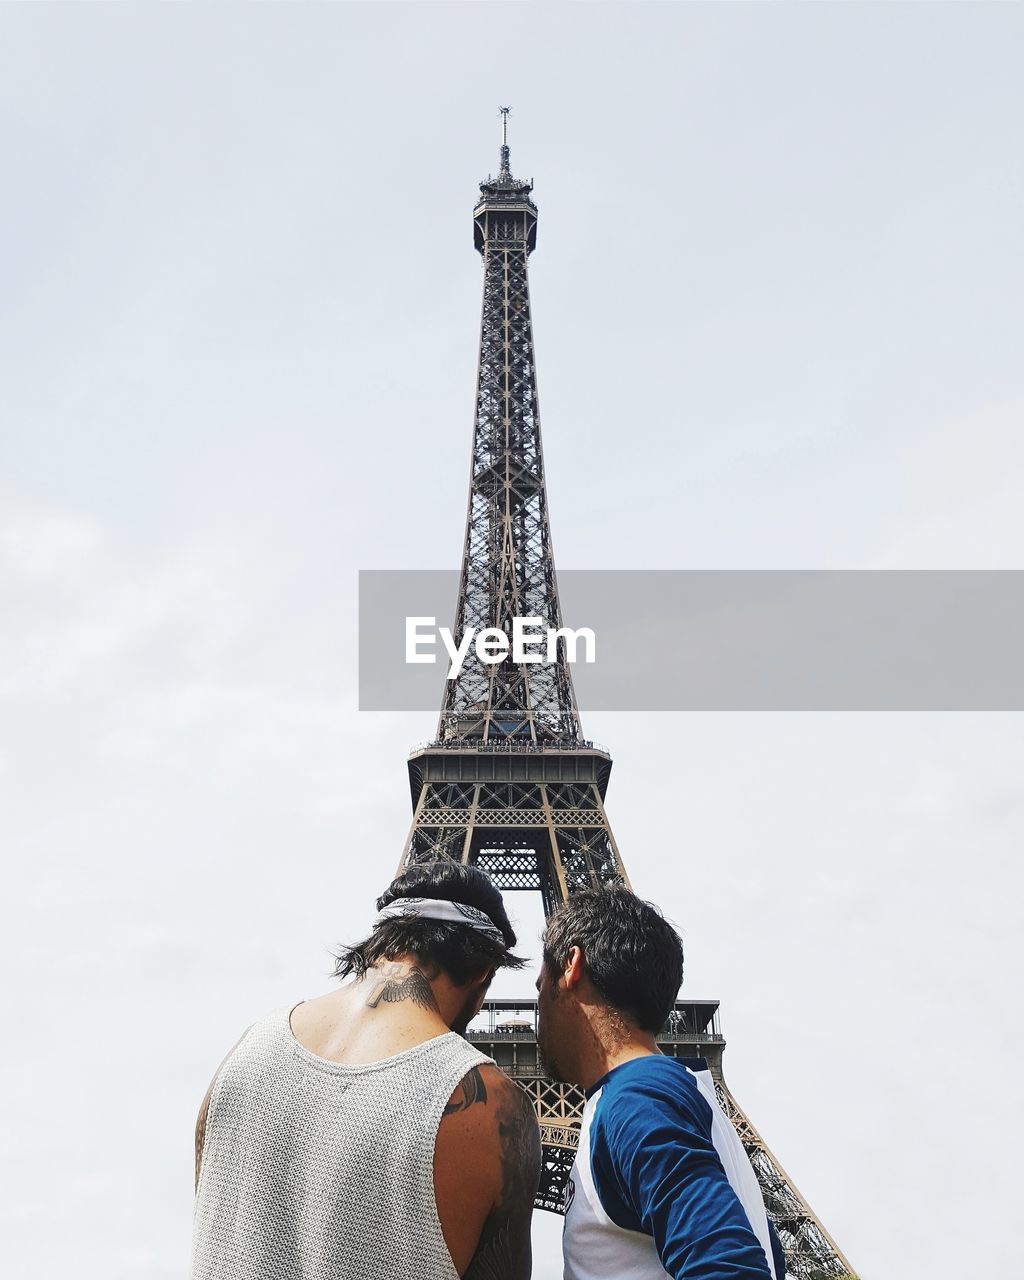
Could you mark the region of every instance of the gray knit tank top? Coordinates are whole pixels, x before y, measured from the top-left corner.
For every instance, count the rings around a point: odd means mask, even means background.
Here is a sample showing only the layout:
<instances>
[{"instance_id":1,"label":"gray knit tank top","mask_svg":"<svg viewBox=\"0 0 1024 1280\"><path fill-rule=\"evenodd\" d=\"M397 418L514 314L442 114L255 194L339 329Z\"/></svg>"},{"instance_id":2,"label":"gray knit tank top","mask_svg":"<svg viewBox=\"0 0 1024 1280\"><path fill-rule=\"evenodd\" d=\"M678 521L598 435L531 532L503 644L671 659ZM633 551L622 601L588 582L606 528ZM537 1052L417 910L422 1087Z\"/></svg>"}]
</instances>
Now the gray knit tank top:
<instances>
[{"instance_id":1,"label":"gray knit tank top","mask_svg":"<svg viewBox=\"0 0 1024 1280\"><path fill-rule=\"evenodd\" d=\"M291 1034L288 1010L279 1010L253 1025L217 1074L209 1106L193 1223L192 1279L203 1280L459 1280L440 1227L433 1187L433 1149L443 1109L460 1081L473 1066L492 1061L451 1032L378 1062L356 1065L336 1064L303 1048Z\"/></svg>"}]
</instances>

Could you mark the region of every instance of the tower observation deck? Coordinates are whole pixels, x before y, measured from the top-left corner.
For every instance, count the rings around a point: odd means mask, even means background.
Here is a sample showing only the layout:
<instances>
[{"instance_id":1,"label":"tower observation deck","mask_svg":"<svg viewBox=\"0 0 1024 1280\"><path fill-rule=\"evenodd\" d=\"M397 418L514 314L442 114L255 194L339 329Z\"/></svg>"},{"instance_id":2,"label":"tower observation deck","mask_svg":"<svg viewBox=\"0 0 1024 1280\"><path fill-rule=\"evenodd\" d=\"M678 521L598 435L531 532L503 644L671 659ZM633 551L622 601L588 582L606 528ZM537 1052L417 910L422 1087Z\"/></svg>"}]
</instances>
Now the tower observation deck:
<instances>
[{"instance_id":1,"label":"tower observation deck","mask_svg":"<svg viewBox=\"0 0 1024 1280\"><path fill-rule=\"evenodd\" d=\"M576 891L630 884L603 806L613 762L606 751L584 738L564 642L559 641L553 663L515 664L510 657L487 666L466 662L457 678L447 683L435 739L411 753L408 766L414 817L398 869L444 859L478 865L504 890L539 891L546 916ZM536 244L538 215L531 183L512 176L507 131L507 109L503 107L499 173L483 181L473 213L474 245L483 258L483 297L469 498L454 634L457 644L468 628L496 627L511 635L514 617L540 619L549 630L562 627L547 503L527 262ZM727 1089L722 1072L723 1040L716 1001L680 1000L658 1040L664 1054L707 1059L722 1101L750 1157L787 1255L790 1275L810 1280L851 1275L851 1267ZM561 1213L564 1188L576 1151L584 1095L574 1087L550 1078L537 1051L535 1001L490 1000L470 1036L531 1095L540 1121L544 1155L537 1207Z\"/></svg>"}]
</instances>

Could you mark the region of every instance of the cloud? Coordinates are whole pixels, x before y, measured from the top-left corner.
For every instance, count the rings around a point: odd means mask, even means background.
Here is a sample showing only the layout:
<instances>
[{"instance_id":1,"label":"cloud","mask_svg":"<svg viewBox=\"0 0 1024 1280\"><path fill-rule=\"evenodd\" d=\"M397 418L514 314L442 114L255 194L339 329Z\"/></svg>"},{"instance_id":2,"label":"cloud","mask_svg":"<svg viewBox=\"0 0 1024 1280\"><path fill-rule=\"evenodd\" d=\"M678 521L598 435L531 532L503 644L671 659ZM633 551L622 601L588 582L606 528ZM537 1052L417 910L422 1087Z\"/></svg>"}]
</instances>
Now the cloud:
<instances>
[{"instance_id":1,"label":"cloud","mask_svg":"<svg viewBox=\"0 0 1024 1280\"><path fill-rule=\"evenodd\" d=\"M16 518L9 518L0 528L0 583L6 579L33 581L60 578L78 571L96 555L99 532L94 524L68 514L56 512L31 512Z\"/></svg>"},{"instance_id":2,"label":"cloud","mask_svg":"<svg viewBox=\"0 0 1024 1280\"><path fill-rule=\"evenodd\" d=\"M47 694L62 694L138 676L148 649L159 643L171 643L186 662L210 658L225 645L242 621L228 606L234 564L223 548L209 545L185 546L161 558L145 559L114 546L98 524L60 511L26 511L9 517L0 528L0 594L4 601L5 626L0 639L0 695L22 699Z\"/></svg>"}]
</instances>

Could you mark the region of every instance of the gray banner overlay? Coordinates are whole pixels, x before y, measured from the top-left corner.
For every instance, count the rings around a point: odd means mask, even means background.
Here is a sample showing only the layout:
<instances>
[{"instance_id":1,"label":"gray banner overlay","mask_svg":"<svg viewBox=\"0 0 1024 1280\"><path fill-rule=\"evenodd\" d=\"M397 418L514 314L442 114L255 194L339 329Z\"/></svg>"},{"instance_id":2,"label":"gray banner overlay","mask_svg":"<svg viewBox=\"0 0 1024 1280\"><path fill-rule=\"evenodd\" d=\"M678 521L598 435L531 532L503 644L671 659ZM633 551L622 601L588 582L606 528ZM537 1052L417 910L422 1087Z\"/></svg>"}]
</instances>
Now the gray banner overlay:
<instances>
[{"instance_id":1,"label":"gray banner overlay","mask_svg":"<svg viewBox=\"0 0 1024 1280\"><path fill-rule=\"evenodd\" d=\"M681 571L585 570L558 574L564 626L592 629L596 636L595 663L575 662L572 671L581 710L677 711L684 710L1023 710L1024 701L1024 571ZM406 664L406 617L435 617L437 627L452 627L458 587L456 571L371 571L359 574L359 705L362 710L438 711L449 659L439 639L434 664ZM471 648L465 663L478 661Z\"/></svg>"}]
</instances>

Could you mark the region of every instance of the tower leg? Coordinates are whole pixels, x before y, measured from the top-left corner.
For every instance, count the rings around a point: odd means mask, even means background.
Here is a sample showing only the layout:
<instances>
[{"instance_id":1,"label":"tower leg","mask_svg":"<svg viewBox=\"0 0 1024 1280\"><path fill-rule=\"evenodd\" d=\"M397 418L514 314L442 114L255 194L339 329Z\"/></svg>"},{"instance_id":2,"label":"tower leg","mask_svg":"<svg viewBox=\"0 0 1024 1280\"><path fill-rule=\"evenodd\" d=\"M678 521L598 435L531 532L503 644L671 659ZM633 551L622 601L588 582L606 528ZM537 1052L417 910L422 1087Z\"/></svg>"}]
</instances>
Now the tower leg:
<instances>
[{"instance_id":1,"label":"tower leg","mask_svg":"<svg viewBox=\"0 0 1024 1280\"><path fill-rule=\"evenodd\" d=\"M724 1110L738 1132L758 1180L767 1210L777 1230L786 1253L788 1274L794 1280L840 1280L854 1275L852 1267L739 1105L721 1076L716 1081L717 1092Z\"/></svg>"}]
</instances>

